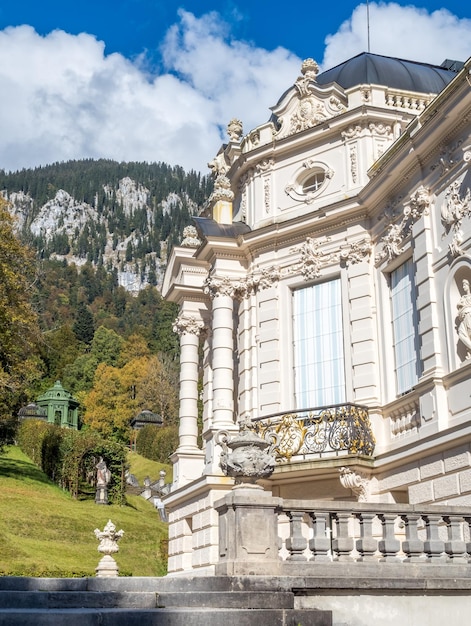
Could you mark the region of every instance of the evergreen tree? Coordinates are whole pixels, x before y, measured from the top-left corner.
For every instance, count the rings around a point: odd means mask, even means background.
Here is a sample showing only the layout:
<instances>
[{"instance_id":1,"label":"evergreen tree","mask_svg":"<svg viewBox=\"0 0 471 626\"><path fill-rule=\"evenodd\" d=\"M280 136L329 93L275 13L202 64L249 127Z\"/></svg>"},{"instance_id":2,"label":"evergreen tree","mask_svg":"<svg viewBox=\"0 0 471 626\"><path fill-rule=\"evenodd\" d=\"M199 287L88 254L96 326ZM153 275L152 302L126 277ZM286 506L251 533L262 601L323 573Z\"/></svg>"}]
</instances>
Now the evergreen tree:
<instances>
[{"instance_id":1,"label":"evergreen tree","mask_svg":"<svg viewBox=\"0 0 471 626\"><path fill-rule=\"evenodd\" d=\"M94 320L93 315L89 308L82 302L80 302L77 308L75 319L73 327L73 331L78 340L88 344L92 342L95 330L94 327Z\"/></svg>"}]
</instances>

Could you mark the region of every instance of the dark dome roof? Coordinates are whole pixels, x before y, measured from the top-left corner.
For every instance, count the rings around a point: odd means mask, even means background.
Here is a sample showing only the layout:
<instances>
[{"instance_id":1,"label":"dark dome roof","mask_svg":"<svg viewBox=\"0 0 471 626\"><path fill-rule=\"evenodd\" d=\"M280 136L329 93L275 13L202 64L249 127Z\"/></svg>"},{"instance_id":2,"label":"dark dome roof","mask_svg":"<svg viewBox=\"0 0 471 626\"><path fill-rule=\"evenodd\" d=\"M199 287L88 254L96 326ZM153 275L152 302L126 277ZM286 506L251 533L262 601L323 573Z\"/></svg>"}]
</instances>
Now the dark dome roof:
<instances>
[{"instance_id":1,"label":"dark dome roof","mask_svg":"<svg viewBox=\"0 0 471 626\"><path fill-rule=\"evenodd\" d=\"M362 53L322 73L317 76L317 84L322 85L335 82L345 89L362 84L374 84L386 86L397 89L422 93L432 93L437 94L456 76L456 72L448 70L443 67L368 53Z\"/></svg>"}]
</instances>

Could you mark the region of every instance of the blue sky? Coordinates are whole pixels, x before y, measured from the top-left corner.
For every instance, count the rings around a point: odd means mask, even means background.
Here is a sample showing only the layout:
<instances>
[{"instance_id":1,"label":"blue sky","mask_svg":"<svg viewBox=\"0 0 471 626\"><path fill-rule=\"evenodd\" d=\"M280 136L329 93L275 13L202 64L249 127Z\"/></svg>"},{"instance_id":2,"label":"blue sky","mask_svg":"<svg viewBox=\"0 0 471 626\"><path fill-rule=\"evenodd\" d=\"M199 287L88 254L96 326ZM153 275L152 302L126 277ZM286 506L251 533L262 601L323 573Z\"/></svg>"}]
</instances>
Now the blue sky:
<instances>
[{"instance_id":1,"label":"blue sky","mask_svg":"<svg viewBox=\"0 0 471 626\"><path fill-rule=\"evenodd\" d=\"M132 0L30 1L14 0L0 5L0 83L3 87L0 102L0 169L18 169L71 158L100 157L128 160L165 161L206 172L206 165L225 138L225 125L234 116L242 120L246 131L269 118L269 109L298 76L302 58L313 57L326 69L367 49L366 2L336 1L334 11L320 9L316 3L258 0L184 1ZM403 2L369 2L371 52L439 64L446 58L465 60L471 55L471 7L460 0L438 1L430 0L414 4Z\"/></svg>"}]
</instances>

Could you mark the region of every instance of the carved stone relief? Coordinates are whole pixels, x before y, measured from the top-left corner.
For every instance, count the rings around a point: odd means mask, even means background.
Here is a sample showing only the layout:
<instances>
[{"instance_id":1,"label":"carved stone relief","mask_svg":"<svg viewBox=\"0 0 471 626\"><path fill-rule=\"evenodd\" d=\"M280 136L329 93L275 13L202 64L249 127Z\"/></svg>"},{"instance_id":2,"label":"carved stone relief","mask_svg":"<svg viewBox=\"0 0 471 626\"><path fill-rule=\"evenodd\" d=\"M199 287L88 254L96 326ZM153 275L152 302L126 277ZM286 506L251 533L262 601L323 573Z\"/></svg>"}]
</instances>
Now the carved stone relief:
<instances>
[{"instance_id":1,"label":"carved stone relief","mask_svg":"<svg viewBox=\"0 0 471 626\"><path fill-rule=\"evenodd\" d=\"M257 164L255 169L257 173L263 173L269 171L273 168L274 164L274 160L271 158L266 158L268 159L264 159Z\"/></svg>"},{"instance_id":2,"label":"carved stone relief","mask_svg":"<svg viewBox=\"0 0 471 626\"><path fill-rule=\"evenodd\" d=\"M469 187L463 195L461 192L461 183L455 180L448 188L445 194L445 202L441 210L441 220L445 230L442 239L452 232L452 240L449 244L448 248L452 257L456 257L462 255L463 251L461 247L463 236L461 229L462 221L464 217L470 217L471 213L470 203L471 199L471 193Z\"/></svg>"},{"instance_id":3,"label":"carved stone relief","mask_svg":"<svg viewBox=\"0 0 471 626\"><path fill-rule=\"evenodd\" d=\"M351 489L357 498L358 502L368 502L370 479L358 472L354 471L350 468L346 467L339 468L340 476L340 481L343 487L347 489Z\"/></svg>"},{"instance_id":4,"label":"carved stone relief","mask_svg":"<svg viewBox=\"0 0 471 626\"><path fill-rule=\"evenodd\" d=\"M292 253L301 252L301 261L291 267L291 273L301 273L306 281L319 277L321 268L330 262L332 257L331 254L326 254L321 248L322 244L326 243L331 240L327 237L322 240L318 240L308 237L304 243L291 249Z\"/></svg>"},{"instance_id":5,"label":"carved stone relief","mask_svg":"<svg viewBox=\"0 0 471 626\"><path fill-rule=\"evenodd\" d=\"M270 187L270 180L267 176L264 180L264 201L265 213L268 214L270 213L271 200Z\"/></svg>"},{"instance_id":6,"label":"carved stone relief","mask_svg":"<svg viewBox=\"0 0 471 626\"><path fill-rule=\"evenodd\" d=\"M429 190L421 185L409 198L403 205L402 217L400 222L390 224L387 232L380 241L382 245L382 249L376 256L376 263L386 260L390 261L402 253L404 240L409 236L413 224L424 215L428 215L432 199ZM385 217L394 219L395 211L392 205L385 209Z\"/></svg>"},{"instance_id":7,"label":"carved stone relief","mask_svg":"<svg viewBox=\"0 0 471 626\"><path fill-rule=\"evenodd\" d=\"M200 335L204 329L204 322L194 316L180 316L175 319L172 329L175 333L179 335L188 334Z\"/></svg>"},{"instance_id":8,"label":"carved stone relief","mask_svg":"<svg viewBox=\"0 0 471 626\"><path fill-rule=\"evenodd\" d=\"M283 112L278 112L277 128L273 127L273 134L278 137L291 135L312 128L318 124L347 110L340 98L333 94L327 95L324 88L320 88L316 83L316 78L320 68L313 59L307 59L302 63L301 74L293 85L296 91L295 102L291 101Z\"/></svg>"},{"instance_id":9,"label":"carved stone relief","mask_svg":"<svg viewBox=\"0 0 471 626\"><path fill-rule=\"evenodd\" d=\"M347 267L350 265L362 262L366 260L370 257L373 247L370 237L346 245L339 251L339 260L341 264Z\"/></svg>"},{"instance_id":10,"label":"carved stone relief","mask_svg":"<svg viewBox=\"0 0 471 626\"><path fill-rule=\"evenodd\" d=\"M463 142L460 139L457 143L451 146L444 146L439 156L437 161L430 167L432 171L439 169L439 176L442 177L446 175L458 162L454 154Z\"/></svg>"},{"instance_id":11,"label":"carved stone relief","mask_svg":"<svg viewBox=\"0 0 471 626\"><path fill-rule=\"evenodd\" d=\"M276 285L280 279L281 273L279 269L274 267L264 269L259 272L252 272L245 277L235 279L231 279L226 276L221 277L215 276L209 277L204 281L203 292L213 298L218 296L227 295L233 298L241 300L257 292L258 290L267 289Z\"/></svg>"},{"instance_id":12,"label":"carved stone relief","mask_svg":"<svg viewBox=\"0 0 471 626\"><path fill-rule=\"evenodd\" d=\"M356 143L350 146L349 154L350 158L350 168L352 180L352 184L356 184L358 179L358 169L357 152L357 148Z\"/></svg>"}]
</instances>

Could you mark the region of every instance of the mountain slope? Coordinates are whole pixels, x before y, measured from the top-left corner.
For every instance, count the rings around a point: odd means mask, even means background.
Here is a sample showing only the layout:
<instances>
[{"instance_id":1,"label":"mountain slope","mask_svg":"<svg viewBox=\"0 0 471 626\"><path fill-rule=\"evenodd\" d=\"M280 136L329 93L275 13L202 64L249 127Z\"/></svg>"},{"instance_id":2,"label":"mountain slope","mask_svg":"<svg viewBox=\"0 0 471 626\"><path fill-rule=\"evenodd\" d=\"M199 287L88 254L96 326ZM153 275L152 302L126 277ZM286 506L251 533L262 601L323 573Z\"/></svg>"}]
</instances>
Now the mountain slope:
<instances>
[{"instance_id":1,"label":"mountain slope","mask_svg":"<svg viewBox=\"0 0 471 626\"><path fill-rule=\"evenodd\" d=\"M118 284L135 293L148 285L160 285L168 248L180 242L184 226L191 224L191 216L198 212L211 192L212 184L210 178L195 172L185 172L181 167L172 167L162 163L119 163L107 160L85 160L65 162L13 173L0 172L0 192L10 203L17 222L17 229L24 239L33 245L44 258L54 258L81 266L87 262L116 273Z\"/></svg>"}]
</instances>

